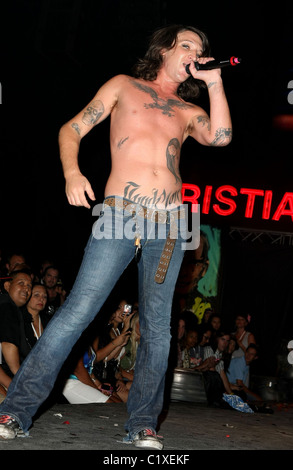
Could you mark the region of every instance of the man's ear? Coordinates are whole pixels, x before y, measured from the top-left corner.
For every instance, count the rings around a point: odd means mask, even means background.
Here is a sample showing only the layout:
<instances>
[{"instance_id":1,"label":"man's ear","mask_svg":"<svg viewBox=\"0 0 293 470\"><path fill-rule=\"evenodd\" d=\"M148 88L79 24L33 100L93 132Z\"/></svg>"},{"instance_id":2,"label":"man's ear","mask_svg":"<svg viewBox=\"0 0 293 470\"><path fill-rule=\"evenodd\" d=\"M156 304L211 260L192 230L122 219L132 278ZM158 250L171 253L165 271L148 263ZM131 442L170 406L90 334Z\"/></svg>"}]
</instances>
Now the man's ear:
<instances>
[{"instance_id":1,"label":"man's ear","mask_svg":"<svg viewBox=\"0 0 293 470\"><path fill-rule=\"evenodd\" d=\"M10 281L5 281L4 284L4 288L9 294L10 285Z\"/></svg>"}]
</instances>

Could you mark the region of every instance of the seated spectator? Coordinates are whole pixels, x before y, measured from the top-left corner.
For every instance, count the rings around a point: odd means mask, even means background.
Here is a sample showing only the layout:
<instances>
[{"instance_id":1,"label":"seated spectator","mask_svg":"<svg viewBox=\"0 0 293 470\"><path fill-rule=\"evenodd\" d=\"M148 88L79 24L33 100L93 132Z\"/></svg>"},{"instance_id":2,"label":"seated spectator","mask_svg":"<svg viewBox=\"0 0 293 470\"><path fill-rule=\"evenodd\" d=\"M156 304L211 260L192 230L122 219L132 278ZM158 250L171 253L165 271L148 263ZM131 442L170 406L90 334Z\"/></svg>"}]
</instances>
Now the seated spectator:
<instances>
[{"instance_id":1,"label":"seated spectator","mask_svg":"<svg viewBox=\"0 0 293 470\"><path fill-rule=\"evenodd\" d=\"M258 348L255 344L251 343L247 348L244 355L233 359L230 363L227 373L227 377L231 385L237 385L239 389L237 393L244 401L253 400L262 401L261 397L257 394L249 389L249 371L251 363L258 358Z\"/></svg>"},{"instance_id":2,"label":"seated spectator","mask_svg":"<svg viewBox=\"0 0 293 470\"><path fill-rule=\"evenodd\" d=\"M46 305L47 299L47 292L45 286L37 283L33 285L32 290L31 296L28 302L22 309L26 338L31 348L33 347L36 342L42 334L44 329L47 325L51 317L48 316L44 309Z\"/></svg>"},{"instance_id":3,"label":"seated spectator","mask_svg":"<svg viewBox=\"0 0 293 470\"><path fill-rule=\"evenodd\" d=\"M212 332L209 326L205 325L199 327L196 329L192 329L187 332L186 337L186 345L183 351L182 358L182 368L193 369L198 368L205 358L205 348L208 344L211 338Z\"/></svg>"},{"instance_id":4,"label":"seated spectator","mask_svg":"<svg viewBox=\"0 0 293 470\"><path fill-rule=\"evenodd\" d=\"M15 375L24 359L30 351L30 346L26 339L23 316L20 308L24 306L30 297L32 286L30 273L17 271L10 273L11 279L4 283L4 287L7 293L0 296L0 342L2 346L2 367L7 376L11 378Z\"/></svg>"},{"instance_id":5,"label":"seated spectator","mask_svg":"<svg viewBox=\"0 0 293 470\"><path fill-rule=\"evenodd\" d=\"M198 342L196 346L195 347L195 352L197 359L197 366L198 366L202 363L205 358L205 347L208 346L212 335L212 331L208 325L200 325L198 332Z\"/></svg>"},{"instance_id":6,"label":"seated spectator","mask_svg":"<svg viewBox=\"0 0 293 470\"><path fill-rule=\"evenodd\" d=\"M128 303L124 300L120 300L118 307L110 317L108 324L96 339L93 346L97 356L94 365L93 372L96 378L102 383L110 383L113 388L125 403L127 401L128 395L128 390L123 380L120 370L120 362L125 352L125 346L129 339L131 332L129 331L131 318L132 318L133 314L127 315L124 311L125 305Z\"/></svg>"},{"instance_id":7,"label":"seated spectator","mask_svg":"<svg viewBox=\"0 0 293 470\"><path fill-rule=\"evenodd\" d=\"M47 291L48 297L46 308L48 315L53 316L57 310L64 302L66 298L66 292L63 288L63 284L59 277L59 269L54 266L49 266L44 270L44 274L42 278L42 284L46 287Z\"/></svg>"},{"instance_id":8,"label":"seated spectator","mask_svg":"<svg viewBox=\"0 0 293 470\"><path fill-rule=\"evenodd\" d=\"M230 335L224 332L218 331L216 337L216 346L213 350L211 346L205 347L205 357L203 363L196 369L203 372L204 383L206 391L208 404L213 405L227 407L222 399L223 393L232 394L232 389L228 380L224 369L223 354L227 348L230 340ZM232 388L238 388L237 386Z\"/></svg>"},{"instance_id":9,"label":"seated spectator","mask_svg":"<svg viewBox=\"0 0 293 470\"><path fill-rule=\"evenodd\" d=\"M93 365L96 358L96 355L92 347L89 347L82 356L78 360L74 371L66 382L62 392L64 396L70 404L104 403L112 403L123 402L114 391L112 391L110 385L106 391L104 386L104 390L102 384L93 374Z\"/></svg>"},{"instance_id":10,"label":"seated spectator","mask_svg":"<svg viewBox=\"0 0 293 470\"><path fill-rule=\"evenodd\" d=\"M186 334L186 336L182 344L182 367L185 369L194 369L198 364L197 365L198 358L196 357L195 346L197 345L198 339L198 331L194 329L189 329Z\"/></svg>"}]
</instances>

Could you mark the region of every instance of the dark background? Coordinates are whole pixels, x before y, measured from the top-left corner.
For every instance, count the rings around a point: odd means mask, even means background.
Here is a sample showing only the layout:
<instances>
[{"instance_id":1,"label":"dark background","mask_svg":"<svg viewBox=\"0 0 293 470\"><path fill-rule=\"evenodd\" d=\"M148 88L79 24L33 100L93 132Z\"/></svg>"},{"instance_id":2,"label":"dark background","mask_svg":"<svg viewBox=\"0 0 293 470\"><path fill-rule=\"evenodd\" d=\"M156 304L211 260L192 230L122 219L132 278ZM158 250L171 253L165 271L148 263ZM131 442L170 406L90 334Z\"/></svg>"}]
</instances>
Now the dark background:
<instances>
[{"instance_id":1,"label":"dark background","mask_svg":"<svg viewBox=\"0 0 293 470\"><path fill-rule=\"evenodd\" d=\"M0 246L3 257L10 251L24 250L31 264L36 267L44 257L53 256L58 262L68 286L73 283L93 222L90 210L68 206L64 191L64 182L58 152L57 137L60 126L82 109L106 80L118 73L131 74L131 67L145 52L149 36L155 28L171 23L191 24L205 31L210 39L213 56L222 60L234 55L242 58L242 63L238 68L222 70L233 122L234 136L230 146L216 149L201 146L191 139L184 144L181 165L182 181L204 187L212 184L215 188L226 183L235 187L270 189L274 191L273 209L277 207L284 193L293 191L291 169L292 147L292 131L275 126L274 121L279 114L293 114L287 99L287 84L292 77L293 63L292 55L293 35L291 30L292 2L282 1L270 6L265 2L212 2L145 0L91 0L19 1L13 0L1 6L0 18L1 36L0 65L0 81L2 85L2 103L0 107L0 175L0 209L1 219ZM293 258L291 242L292 218L284 215L279 222L263 220L258 216L245 220L240 209L231 217L221 217L211 213L202 219L202 223L219 226L223 231L223 251L221 273L220 314L231 322L237 310L244 310L252 315L255 332L264 352L261 363L263 373L274 374L276 369L276 356L284 339L291 339L293 334L292 264ZM99 203L103 198L103 191L110 169L108 141L109 119L95 128L82 142L80 154L81 169L90 180ZM209 107L204 94L199 101L202 106ZM260 233L257 242L250 235L256 231ZM236 228L237 238L231 236L231 228ZM262 210L256 205L255 214Z\"/></svg>"}]
</instances>

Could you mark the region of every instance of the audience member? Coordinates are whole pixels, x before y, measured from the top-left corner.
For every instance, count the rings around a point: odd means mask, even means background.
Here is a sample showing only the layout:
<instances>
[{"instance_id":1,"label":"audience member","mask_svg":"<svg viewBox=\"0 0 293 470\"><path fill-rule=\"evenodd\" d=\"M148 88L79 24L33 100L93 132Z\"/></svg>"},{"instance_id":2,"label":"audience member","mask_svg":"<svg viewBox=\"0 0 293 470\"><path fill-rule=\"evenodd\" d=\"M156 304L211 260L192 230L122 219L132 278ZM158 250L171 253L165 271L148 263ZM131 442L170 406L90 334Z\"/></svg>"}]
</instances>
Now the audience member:
<instances>
[{"instance_id":1,"label":"audience member","mask_svg":"<svg viewBox=\"0 0 293 470\"><path fill-rule=\"evenodd\" d=\"M96 358L96 354L92 347L89 347L79 359L73 372L67 380L62 392L64 396L70 404L104 403L113 403L122 402L122 401L109 385L108 390L103 389L103 384L93 375L93 366Z\"/></svg>"},{"instance_id":2,"label":"audience member","mask_svg":"<svg viewBox=\"0 0 293 470\"><path fill-rule=\"evenodd\" d=\"M211 308L206 308L203 315L202 319L201 324L203 324L203 325L208 323L211 316L212 315L214 314L214 310Z\"/></svg>"},{"instance_id":3,"label":"audience member","mask_svg":"<svg viewBox=\"0 0 293 470\"><path fill-rule=\"evenodd\" d=\"M182 343L182 367L185 369L194 369L198 364L198 358L196 357L195 348L196 344L197 346L198 338L198 331L194 329L189 329L186 333L186 335Z\"/></svg>"},{"instance_id":4,"label":"audience member","mask_svg":"<svg viewBox=\"0 0 293 470\"><path fill-rule=\"evenodd\" d=\"M210 344L213 348L217 346L217 332L220 331L221 327L221 318L219 314L215 313L214 313L212 314L211 314L207 323L212 332L212 334L210 340Z\"/></svg>"},{"instance_id":5,"label":"audience member","mask_svg":"<svg viewBox=\"0 0 293 470\"><path fill-rule=\"evenodd\" d=\"M45 258L41 261L39 270L38 275L39 280L41 281L45 273L45 271L48 267L56 265L52 258Z\"/></svg>"},{"instance_id":6,"label":"audience member","mask_svg":"<svg viewBox=\"0 0 293 470\"><path fill-rule=\"evenodd\" d=\"M211 405L222 406L226 408L228 407L222 399L223 393L232 394L232 389L227 377L224 369L223 354L227 349L230 339L230 334L218 330L216 337L216 345L213 350L212 346L205 346L205 355L203 363L198 366L197 370L202 371L203 375L208 404ZM232 388L238 388L237 386Z\"/></svg>"},{"instance_id":7,"label":"audience member","mask_svg":"<svg viewBox=\"0 0 293 470\"><path fill-rule=\"evenodd\" d=\"M14 252L8 256L7 261L5 265L6 267L7 273L9 276L11 272L17 270L19 270L19 266L24 265L26 265L26 259L24 255L22 253Z\"/></svg>"},{"instance_id":8,"label":"audience member","mask_svg":"<svg viewBox=\"0 0 293 470\"><path fill-rule=\"evenodd\" d=\"M32 286L30 273L18 271L10 274L11 279L6 281L4 284L7 294L0 296L0 342L2 346L2 367L4 372L11 378L15 375L23 361L30 351L30 347L26 339L23 316L20 307L24 306L30 297Z\"/></svg>"},{"instance_id":9,"label":"audience member","mask_svg":"<svg viewBox=\"0 0 293 470\"><path fill-rule=\"evenodd\" d=\"M97 355L93 370L94 375L100 382L110 384L124 402L127 402L128 390L123 380L120 370L120 362L122 357L125 353L125 346L130 338L131 331L129 331L131 318L132 318L133 314L128 315L124 312L125 306L127 303L124 299L119 302L118 308L111 315L108 324L101 332L94 342L94 348Z\"/></svg>"},{"instance_id":10,"label":"audience member","mask_svg":"<svg viewBox=\"0 0 293 470\"><path fill-rule=\"evenodd\" d=\"M253 334L247 330L248 322L248 317L244 314L238 313L235 320L236 331L235 331L234 335L237 341L238 347L232 354L232 360L237 357L244 356L246 349L250 343L256 344L255 338Z\"/></svg>"},{"instance_id":11,"label":"audience member","mask_svg":"<svg viewBox=\"0 0 293 470\"><path fill-rule=\"evenodd\" d=\"M66 293L63 287L62 282L59 277L60 273L58 268L54 266L48 266L44 271L42 279L42 284L46 287L47 291L48 297L46 308L47 313L52 317L57 310L64 302L66 298Z\"/></svg>"},{"instance_id":12,"label":"audience member","mask_svg":"<svg viewBox=\"0 0 293 470\"><path fill-rule=\"evenodd\" d=\"M199 327L198 334L198 342L196 346L195 347L195 356L197 359L197 367L202 363L205 358L205 347L209 344L212 333L211 328L207 325L202 325Z\"/></svg>"},{"instance_id":13,"label":"audience member","mask_svg":"<svg viewBox=\"0 0 293 470\"><path fill-rule=\"evenodd\" d=\"M247 348L245 352L242 356L234 358L230 363L227 373L227 377L230 383L239 387L237 394L245 401L253 400L262 401L261 397L257 394L249 389L249 385L250 379L249 374L250 368L250 364L258 358L258 348L255 344L251 343Z\"/></svg>"},{"instance_id":14,"label":"audience member","mask_svg":"<svg viewBox=\"0 0 293 470\"><path fill-rule=\"evenodd\" d=\"M31 296L28 302L22 309L26 338L31 348L32 348L41 335L44 329L47 325L50 319L50 318L44 309L46 305L47 299L47 292L45 286L41 284L37 283L33 285L32 290Z\"/></svg>"}]
</instances>

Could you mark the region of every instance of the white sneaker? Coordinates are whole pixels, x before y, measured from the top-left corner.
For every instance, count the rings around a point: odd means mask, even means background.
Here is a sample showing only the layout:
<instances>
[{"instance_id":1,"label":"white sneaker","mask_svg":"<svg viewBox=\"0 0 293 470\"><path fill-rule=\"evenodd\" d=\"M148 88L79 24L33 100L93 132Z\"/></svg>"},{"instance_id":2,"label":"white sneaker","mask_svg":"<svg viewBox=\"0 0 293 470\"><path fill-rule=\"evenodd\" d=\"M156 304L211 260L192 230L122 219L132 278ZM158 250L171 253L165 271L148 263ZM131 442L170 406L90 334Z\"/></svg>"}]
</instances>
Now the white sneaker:
<instances>
[{"instance_id":1,"label":"white sneaker","mask_svg":"<svg viewBox=\"0 0 293 470\"><path fill-rule=\"evenodd\" d=\"M14 439L18 434L22 434L23 432L15 419L8 415L4 415L0 416L0 438L5 439Z\"/></svg>"},{"instance_id":2,"label":"white sneaker","mask_svg":"<svg viewBox=\"0 0 293 470\"><path fill-rule=\"evenodd\" d=\"M133 440L133 444L137 447L144 449L149 449L162 450L163 448L163 444L154 431L150 429L144 429L138 433Z\"/></svg>"}]
</instances>

